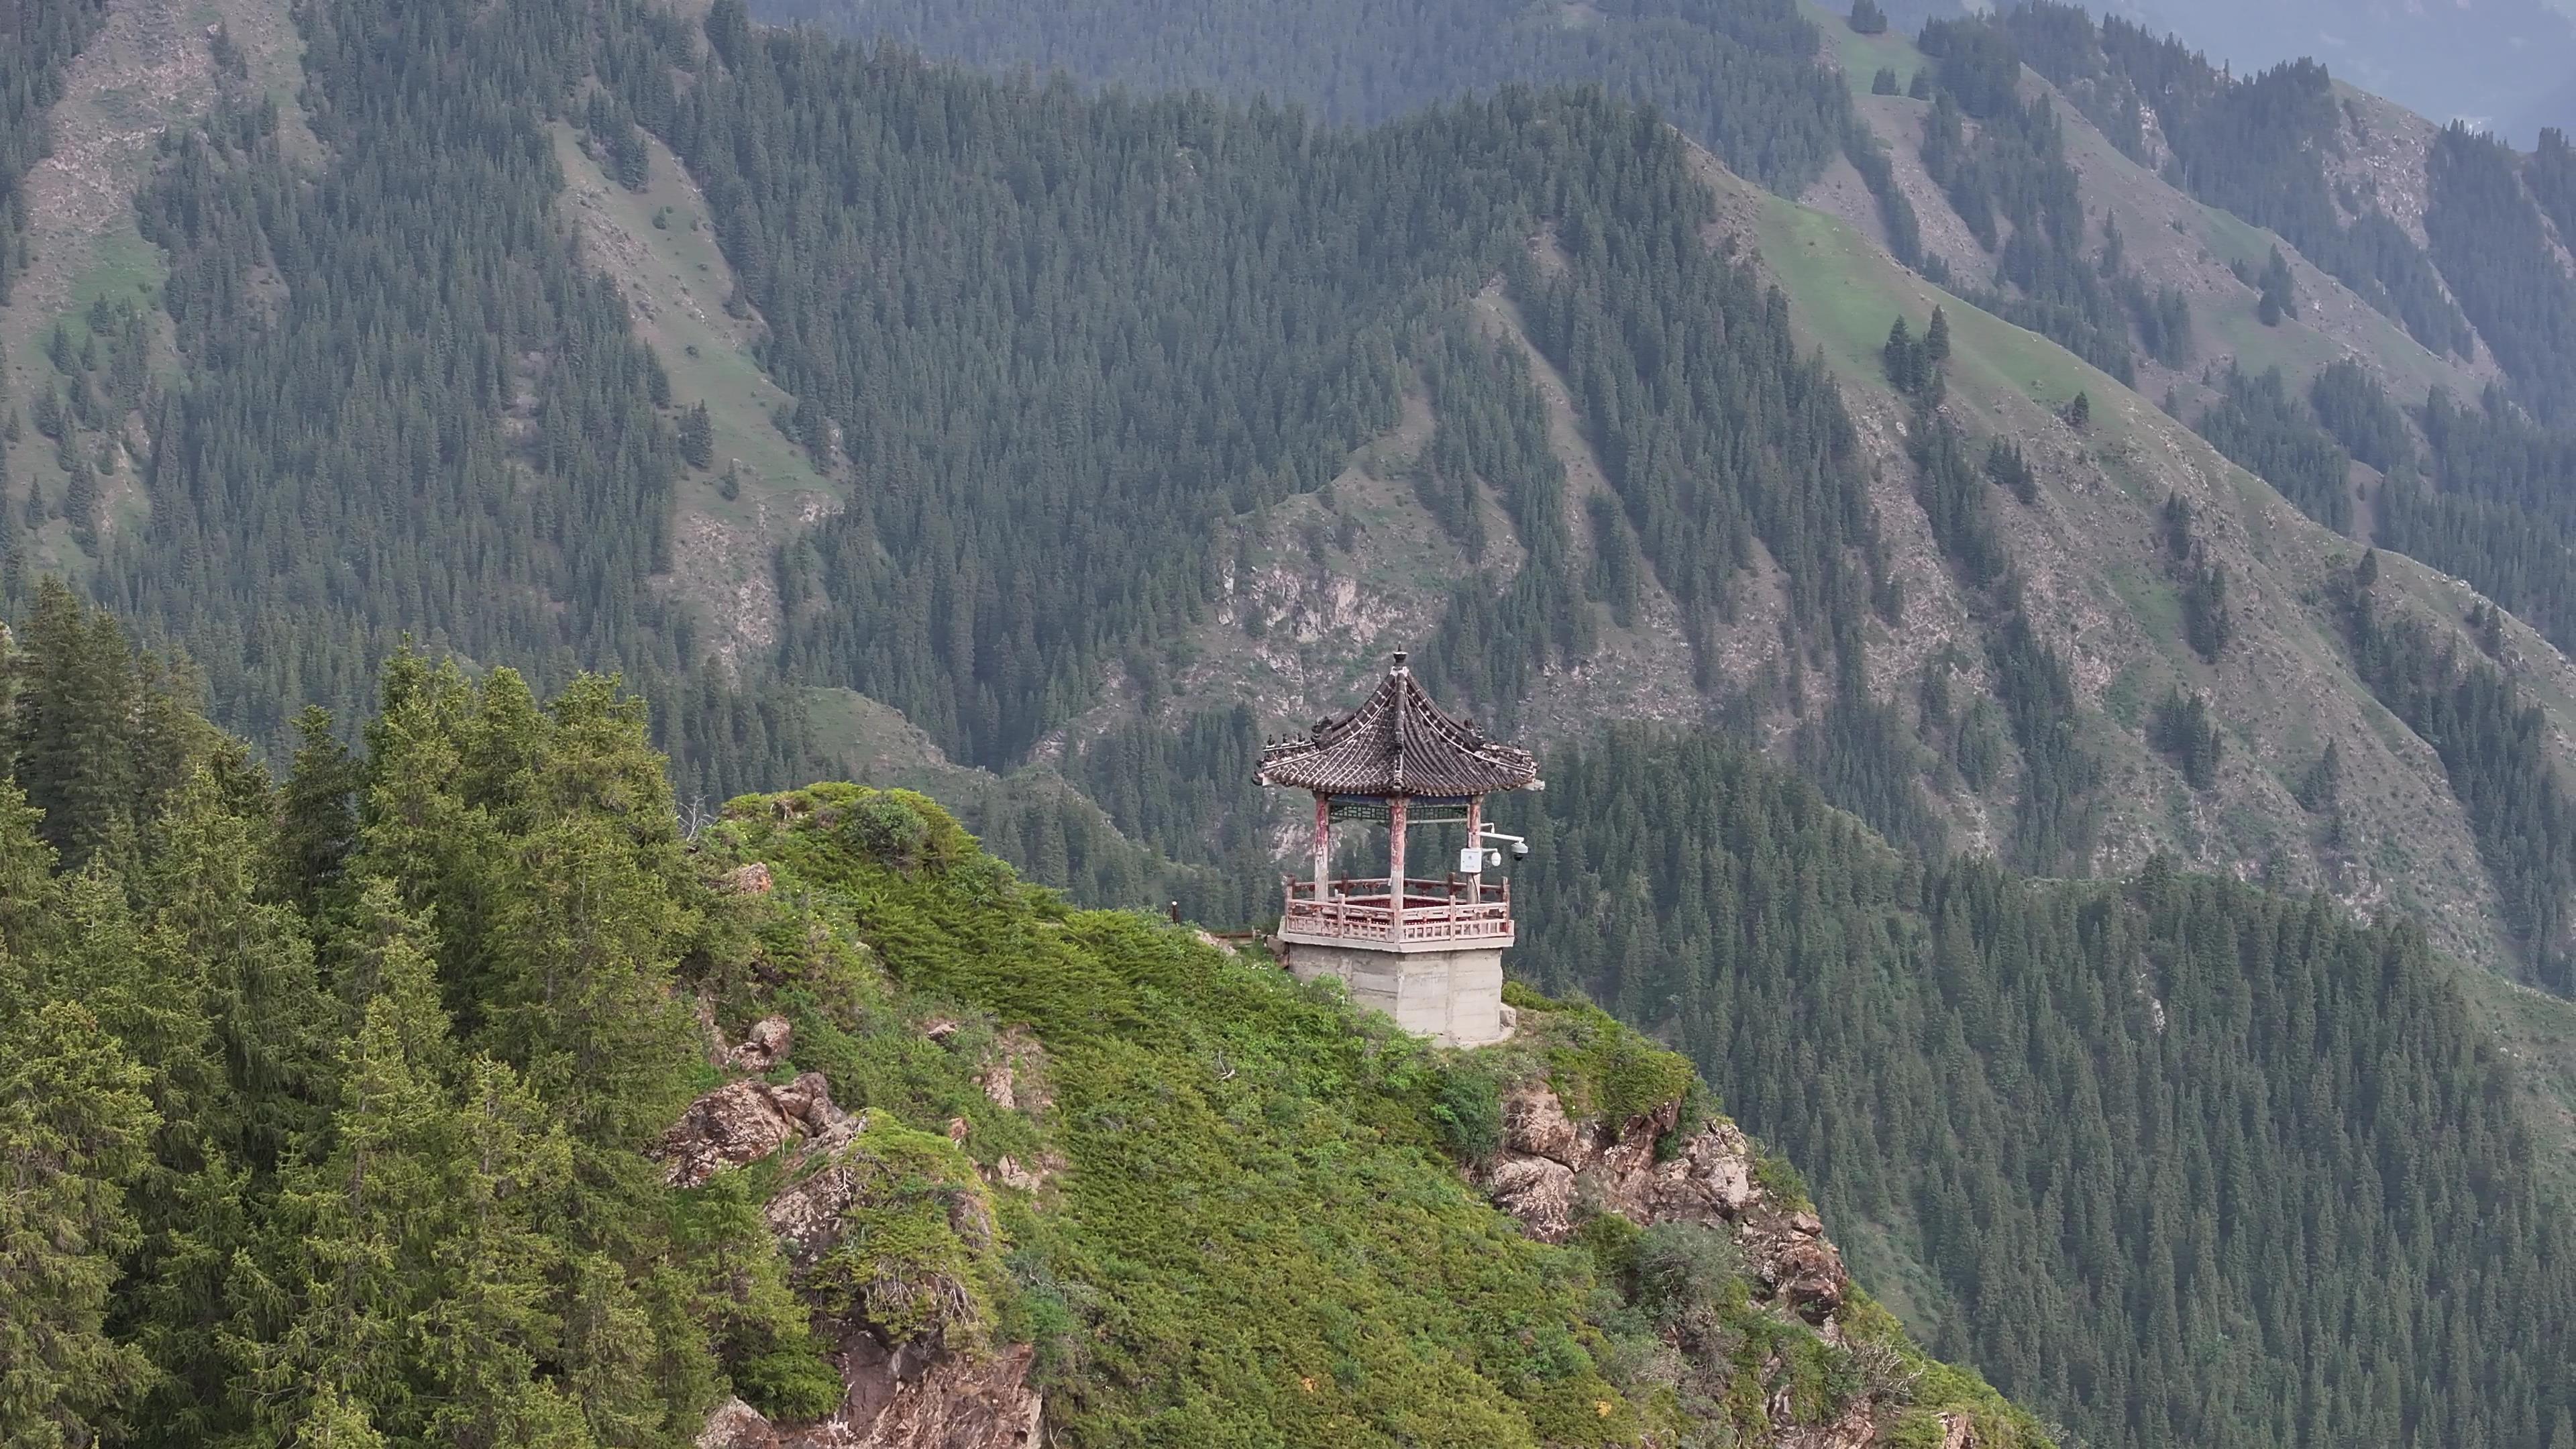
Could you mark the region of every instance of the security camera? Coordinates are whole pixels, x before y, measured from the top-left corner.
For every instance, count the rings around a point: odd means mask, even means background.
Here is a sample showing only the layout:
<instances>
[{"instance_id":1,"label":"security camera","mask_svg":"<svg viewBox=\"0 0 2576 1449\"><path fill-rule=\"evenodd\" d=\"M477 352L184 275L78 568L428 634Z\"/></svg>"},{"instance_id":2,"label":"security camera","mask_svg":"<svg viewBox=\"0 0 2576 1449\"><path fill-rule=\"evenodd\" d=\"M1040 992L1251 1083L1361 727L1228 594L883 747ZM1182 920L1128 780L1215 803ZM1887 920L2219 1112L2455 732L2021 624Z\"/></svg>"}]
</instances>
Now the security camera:
<instances>
[{"instance_id":1,"label":"security camera","mask_svg":"<svg viewBox=\"0 0 2576 1449\"><path fill-rule=\"evenodd\" d=\"M1525 840L1515 840L1511 845L1511 853L1516 860L1525 859L1531 854L1531 848Z\"/></svg>"}]
</instances>

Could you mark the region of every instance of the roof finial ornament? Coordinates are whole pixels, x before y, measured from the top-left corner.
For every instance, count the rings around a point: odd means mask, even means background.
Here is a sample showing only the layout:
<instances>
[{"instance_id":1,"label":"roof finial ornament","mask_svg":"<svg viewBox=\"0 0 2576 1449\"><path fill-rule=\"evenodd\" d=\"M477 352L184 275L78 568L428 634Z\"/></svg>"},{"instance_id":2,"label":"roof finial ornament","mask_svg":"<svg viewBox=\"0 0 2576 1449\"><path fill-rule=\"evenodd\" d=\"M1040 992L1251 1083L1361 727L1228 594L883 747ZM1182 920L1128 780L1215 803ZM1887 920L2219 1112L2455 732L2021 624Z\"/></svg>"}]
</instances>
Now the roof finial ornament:
<instances>
[{"instance_id":1,"label":"roof finial ornament","mask_svg":"<svg viewBox=\"0 0 2576 1449\"><path fill-rule=\"evenodd\" d=\"M1399 650L1393 652L1390 673L1394 676L1400 676L1410 673L1407 664L1408 655L1407 651Z\"/></svg>"}]
</instances>

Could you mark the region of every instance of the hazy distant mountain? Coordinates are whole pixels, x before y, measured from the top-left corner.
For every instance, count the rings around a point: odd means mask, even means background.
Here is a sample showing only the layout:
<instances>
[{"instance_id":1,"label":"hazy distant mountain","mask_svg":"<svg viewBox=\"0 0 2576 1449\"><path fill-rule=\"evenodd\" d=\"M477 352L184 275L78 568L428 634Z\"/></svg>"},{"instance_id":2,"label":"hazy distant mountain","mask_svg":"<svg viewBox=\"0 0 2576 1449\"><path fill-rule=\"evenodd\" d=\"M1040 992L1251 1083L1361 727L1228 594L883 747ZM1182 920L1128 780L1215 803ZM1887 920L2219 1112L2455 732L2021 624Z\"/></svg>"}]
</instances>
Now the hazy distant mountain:
<instances>
[{"instance_id":1,"label":"hazy distant mountain","mask_svg":"<svg viewBox=\"0 0 2576 1449\"><path fill-rule=\"evenodd\" d=\"M2529 144L2540 126L2576 122L2576 20L2554 0L2216 0L2116 0L2111 10L2164 29L2242 71L2308 55L2324 61L2339 77L2439 120L2466 118Z\"/></svg>"},{"instance_id":2,"label":"hazy distant mountain","mask_svg":"<svg viewBox=\"0 0 2576 1449\"><path fill-rule=\"evenodd\" d=\"M2205 0L2092 0L2095 13L2112 13L2174 35L2241 73L2304 57L2319 59L2338 77L2442 122L2464 118L2528 146L2543 126L2576 126L2576 0ZM2019 0L1881 0L1894 25L1911 35L1928 19L2008 7Z\"/></svg>"}]
</instances>

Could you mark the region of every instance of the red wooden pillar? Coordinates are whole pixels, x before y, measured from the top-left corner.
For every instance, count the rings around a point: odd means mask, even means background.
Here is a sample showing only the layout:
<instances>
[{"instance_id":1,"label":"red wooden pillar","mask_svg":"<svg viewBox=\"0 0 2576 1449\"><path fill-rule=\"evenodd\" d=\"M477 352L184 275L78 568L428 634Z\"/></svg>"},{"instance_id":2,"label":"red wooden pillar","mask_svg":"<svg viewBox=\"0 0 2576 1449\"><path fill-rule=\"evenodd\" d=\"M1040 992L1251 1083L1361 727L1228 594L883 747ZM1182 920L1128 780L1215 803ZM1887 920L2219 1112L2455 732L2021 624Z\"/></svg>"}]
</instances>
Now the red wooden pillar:
<instances>
[{"instance_id":1,"label":"red wooden pillar","mask_svg":"<svg viewBox=\"0 0 2576 1449\"><path fill-rule=\"evenodd\" d=\"M1390 800L1390 899L1392 932L1396 940L1402 940L1405 887L1405 855L1408 800L1398 795Z\"/></svg>"},{"instance_id":2,"label":"red wooden pillar","mask_svg":"<svg viewBox=\"0 0 2576 1449\"><path fill-rule=\"evenodd\" d=\"M1314 898L1319 903L1327 899L1330 846L1330 798L1319 791L1315 797L1316 808L1313 843L1313 870Z\"/></svg>"}]
</instances>

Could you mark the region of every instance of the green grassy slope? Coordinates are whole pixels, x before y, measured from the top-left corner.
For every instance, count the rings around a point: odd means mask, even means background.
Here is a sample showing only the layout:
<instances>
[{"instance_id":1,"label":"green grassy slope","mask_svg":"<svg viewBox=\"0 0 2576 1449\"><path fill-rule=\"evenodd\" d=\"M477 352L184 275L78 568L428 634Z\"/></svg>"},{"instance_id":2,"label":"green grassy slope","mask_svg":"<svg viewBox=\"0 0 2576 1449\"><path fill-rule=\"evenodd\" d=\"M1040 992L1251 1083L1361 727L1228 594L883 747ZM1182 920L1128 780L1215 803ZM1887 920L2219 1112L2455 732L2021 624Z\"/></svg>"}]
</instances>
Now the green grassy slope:
<instances>
[{"instance_id":1,"label":"green grassy slope","mask_svg":"<svg viewBox=\"0 0 2576 1449\"><path fill-rule=\"evenodd\" d=\"M1575 1102L1639 1085L1656 1101L1690 1078L1687 1066L1599 1015L1529 999L1521 1039L1472 1053L1435 1051L1252 958L1228 955L1144 916L1074 911L1020 884L927 798L829 785L739 801L697 843L705 870L766 862L775 888L731 903L719 935L738 944L708 974L729 1025L783 1004L796 1023L794 1067L824 1071L843 1104L884 1108L924 1132L946 1131L978 1165L1052 1161L1061 1175L1038 1194L996 1190L1003 1244L975 1270L987 1342L1037 1342L1053 1442L1087 1446L1137 1444L1555 1446L1767 1441L1798 1426L1879 1422L1897 1443L1939 1443L1949 1414L1994 1449L2046 1444L2037 1427L1973 1378L1924 1361L1887 1316L1858 1298L1829 1338L1758 1306L1722 1265L1678 1296L1711 1303L1723 1327L1701 1339L1669 1338L1656 1317L1675 1290L1639 1288L1608 1224L1565 1249L1535 1243L1470 1189L1450 1154L1480 1150L1498 1086L1544 1076ZM881 967L764 990L783 970L779 945L847 934ZM1027 1042L1016 1110L999 1109L966 1075L1001 1036ZM1917 1384L1904 1399L1871 1387L1857 1359L1878 1344ZM957 1024L935 1047L917 1029L935 1015Z\"/></svg>"},{"instance_id":2,"label":"green grassy slope","mask_svg":"<svg viewBox=\"0 0 2576 1449\"><path fill-rule=\"evenodd\" d=\"M1881 424L1873 433L1892 486L1881 507L1908 508L1912 465L1896 447L1905 411L1886 385L1880 354L1890 323L1903 314L1920 334L1936 304L1949 315L1954 343L1945 413L1972 434L2014 440L2038 466L2042 499L2029 509L1993 492L1992 516L2030 587L2034 617L2071 655L2087 733L2112 760L2100 869L2123 869L2161 848L2236 875L2326 886L2364 910L2394 904L2423 912L2449 951L2502 966L2489 887L2462 815L2428 749L2392 721L2351 674L2332 618L2313 601L2325 569L2358 548L2312 523L2161 410L2047 340L1978 311L1894 264L1851 225L1718 176L1727 211L1788 297L1797 326L1829 358L1848 397ZM2156 511L2170 494L2192 502L2212 550L2234 578L2242 637L2212 666L2187 647L2156 537ZM2228 750L2215 790L2192 792L2144 742L2142 705L2176 687L2209 695L2223 720ZM2358 856L2325 846L2288 788L2331 738L2357 770L2355 835L2370 846ZM2093 421L2080 431L2059 416L2079 391L2089 396ZM2392 561L2418 588L2437 588L2430 572ZM1910 658L1903 628L1884 641L1889 656Z\"/></svg>"},{"instance_id":3,"label":"green grassy slope","mask_svg":"<svg viewBox=\"0 0 2576 1449\"><path fill-rule=\"evenodd\" d=\"M2023 94L2049 97L2064 133L2067 158L2077 173L2086 214L2117 221L2128 260L2149 286L2176 286L2189 302L2198 348L2191 365L2174 373L2151 367L2141 378L2141 391L2160 398L2168 385L2198 392L2193 382L2202 364L2235 362L2254 372L2280 366L2297 384L2338 359L2357 358L2399 396L2418 399L2435 384L2474 396L2492 370L2433 354L2272 232L2195 200L2119 151L2085 116L2036 73L2024 69ZM1931 238L1957 226L1946 201L1909 163L1921 143L1922 104L1868 95L1876 70L1891 66L1903 81L1937 64L1896 29L1874 37L1855 34L1842 16L1808 0L1801 9L1824 36L1874 133L1899 155L1899 176L1913 176L1907 191ZM2256 320L2256 294L2229 272L2233 262L2259 271L2276 245L2293 261L2303 314L2274 328ZM1958 235L1946 259L1966 275L1983 278L1994 262ZM1819 191L1814 197L1857 225L1873 224L1852 197Z\"/></svg>"},{"instance_id":4,"label":"green grassy slope","mask_svg":"<svg viewBox=\"0 0 2576 1449\"><path fill-rule=\"evenodd\" d=\"M677 407L707 406L713 431L712 465L691 471L678 490L674 581L708 628L720 637L719 656L736 665L758 659L775 641L778 625L773 553L795 530L845 503L847 481L825 476L772 419L794 401L761 370L751 351L763 325L738 299L732 269L718 244L705 200L665 145L648 138L649 184L638 193L612 181L572 125L557 121L546 128L567 181L557 207L578 225L589 261L617 283L633 310L635 331L668 370Z\"/></svg>"}]
</instances>

